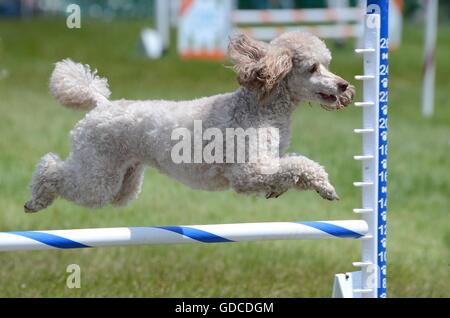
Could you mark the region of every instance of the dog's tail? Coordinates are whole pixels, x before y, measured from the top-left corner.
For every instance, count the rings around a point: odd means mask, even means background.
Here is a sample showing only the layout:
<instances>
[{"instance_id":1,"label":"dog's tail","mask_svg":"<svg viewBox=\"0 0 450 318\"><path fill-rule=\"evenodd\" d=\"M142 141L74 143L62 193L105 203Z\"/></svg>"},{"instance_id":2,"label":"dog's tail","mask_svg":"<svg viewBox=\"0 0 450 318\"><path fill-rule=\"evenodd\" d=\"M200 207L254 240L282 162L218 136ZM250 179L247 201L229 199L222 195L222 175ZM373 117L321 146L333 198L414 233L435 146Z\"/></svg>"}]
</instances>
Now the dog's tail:
<instances>
[{"instance_id":1,"label":"dog's tail","mask_svg":"<svg viewBox=\"0 0 450 318\"><path fill-rule=\"evenodd\" d=\"M92 72L89 66L73 62L69 58L56 63L55 68L50 79L50 91L59 103L69 108L80 110L90 110L96 107L99 102L107 101L111 93L109 89L107 79L99 77L96 70Z\"/></svg>"}]
</instances>

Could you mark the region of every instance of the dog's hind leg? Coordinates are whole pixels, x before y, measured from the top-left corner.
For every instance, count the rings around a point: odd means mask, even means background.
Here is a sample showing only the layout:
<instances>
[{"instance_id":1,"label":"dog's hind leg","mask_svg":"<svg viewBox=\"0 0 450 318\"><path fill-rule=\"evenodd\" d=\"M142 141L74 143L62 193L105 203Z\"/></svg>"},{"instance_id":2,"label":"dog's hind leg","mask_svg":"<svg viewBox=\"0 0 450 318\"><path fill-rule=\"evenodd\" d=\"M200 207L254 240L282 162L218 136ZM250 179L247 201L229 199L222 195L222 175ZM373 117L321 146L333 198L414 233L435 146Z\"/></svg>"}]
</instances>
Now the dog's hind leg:
<instances>
[{"instance_id":1,"label":"dog's hind leg","mask_svg":"<svg viewBox=\"0 0 450 318\"><path fill-rule=\"evenodd\" d=\"M47 207L55 200L58 195L58 189L63 178L62 171L62 165L63 163L56 154L50 153L42 157L42 158L35 171L32 177L30 184L31 199L25 203L24 208L25 212L36 212Z\"/></svg>"},{"instance_id":2,"label":"dog's hind leg","mask_svg":"<svg viewBox=\"0 0 450 318\"><path fill-rule=\"evenodd\" d=\"M58 190L61 197L85 207L92 208L100 208L112 203L114 198L120 190L122 186L123 178L126 173L127 166L124 159L111 158L97 153L94 151L80 152L74 153L64 162L63 177L61 181L61 185Z\"/></svg>"},{"instance_id":3,"label":"dog's hind leg","mask_svg":"<svg viewBox=\"0 0 450 318\"><path fill-rule=\"evenodd\" d=\"M113 202L114 197L118 194L122 186L127 167L124 163L120 163L109 158L99 155L94 152L73 154L65 161L60 161L56 155L50 154L44 156L37 168L33 176L30 184L31 194L31 199L24 206L26 212L36 212L45 208L58 196L59 196L83 206L91 208L98 208L103 207Z\"/></svg>"},{"instance_id":4,"label":"dog's hind leg","mask_svg":"<svg viewBox=\"0 0 450 318\"><path fill-rule=\"evenodd\" d=\"M112 204L119 207L124 206L129 202L133 200L137 197L141 190L142 185L144 176L145 166L142 164L138 163L131 166L126 170L123 180L121 188L114 198Z\"/></svg>"}]
</instances>

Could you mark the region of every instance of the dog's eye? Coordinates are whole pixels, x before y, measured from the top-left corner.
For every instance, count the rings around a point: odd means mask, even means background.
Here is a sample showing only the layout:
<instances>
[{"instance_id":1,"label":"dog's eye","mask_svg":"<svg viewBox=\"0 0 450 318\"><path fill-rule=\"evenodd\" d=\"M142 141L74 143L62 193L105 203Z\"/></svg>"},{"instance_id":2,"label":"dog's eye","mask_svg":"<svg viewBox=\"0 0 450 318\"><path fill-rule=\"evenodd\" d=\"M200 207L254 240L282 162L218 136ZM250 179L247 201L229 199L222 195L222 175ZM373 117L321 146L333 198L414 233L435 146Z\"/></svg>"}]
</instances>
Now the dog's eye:
<instances>
[{"instance_id":1,"label":"dog's eye","mask_svg":"<svg viewBox=\"0 0 450 318\"><path fill-rule=\"evenodd\" d=\"M319 65L320 64L316 63L309 69L309 73L313 74L314 73L318 70Z\"/></svg>"}]
</instances>

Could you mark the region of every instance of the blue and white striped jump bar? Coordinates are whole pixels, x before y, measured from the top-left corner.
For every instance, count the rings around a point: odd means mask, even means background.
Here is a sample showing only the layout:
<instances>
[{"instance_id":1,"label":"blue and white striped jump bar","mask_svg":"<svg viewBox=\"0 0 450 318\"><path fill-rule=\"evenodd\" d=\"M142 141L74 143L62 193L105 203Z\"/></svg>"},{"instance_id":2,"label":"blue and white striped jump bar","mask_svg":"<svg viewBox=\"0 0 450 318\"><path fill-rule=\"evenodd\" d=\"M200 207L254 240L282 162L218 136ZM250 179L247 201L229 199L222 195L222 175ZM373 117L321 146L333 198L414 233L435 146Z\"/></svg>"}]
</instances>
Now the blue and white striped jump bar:
<instances>
[{"instance_id":1,"label":"blue and white striped jump bar","mask_svg":"<svg viewBox=\"0 0 450 318\"><path fill-rule=\"evenodd\" d=\"M31 250L87 248L106 246L144 245L190 243L213 243L270 240L304 240L334 238L351 238L358 239L364 237L368 231L368 224L362 220L345 220L342 221L279 222L224 224L180 226L134 227L106 228L38 231L6 232L0 232L0 251Z\"/></svg>"}]
</instances>

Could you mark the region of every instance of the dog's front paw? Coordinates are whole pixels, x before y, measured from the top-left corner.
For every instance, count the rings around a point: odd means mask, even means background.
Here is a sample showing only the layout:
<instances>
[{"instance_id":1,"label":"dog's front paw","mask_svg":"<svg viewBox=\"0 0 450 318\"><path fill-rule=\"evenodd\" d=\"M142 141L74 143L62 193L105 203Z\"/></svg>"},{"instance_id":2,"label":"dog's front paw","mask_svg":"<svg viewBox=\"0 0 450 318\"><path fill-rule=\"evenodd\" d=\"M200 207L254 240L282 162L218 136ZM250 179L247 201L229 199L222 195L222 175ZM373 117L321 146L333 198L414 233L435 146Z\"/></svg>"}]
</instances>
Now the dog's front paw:
<instances>
[{"instance_id":1,"label":"dog's front paw","mask_svg":"<svg viewBox=\"0 0 450 318\"><path fill-rule=\"evenodd\" d=\"M323 198L331 201L340 200L340 199L334 187L328 182L325 184L321 185L318 187L316 187L316 192Z\"/></svg>"},{"instance_id":2,"label":"dog's front paw","mask_svg":"<svg viewBox=\"0 0 450 318\"><path fill-rule=\"evenodd\" d=\"M29 201L27 201L24 205L24 212L29 213L34 213L39 211L43 209L44 207L38 204L37 204L31 200Z\"/></svg>"},{"instance_id":3,"label":"dog's front paw","mask_svg":"<svg viewBox=\"0 0 450 318\"><path fill-rule=\"evenodd\" d=\"M328 175L324 169L322 168L319 173L316 177L312 182L312 188L320 195L325 199L332 201L339 200L340 200L339 196L338 196L334 187L330 182L328 176Z\"/></svg>"}]
</instances>

